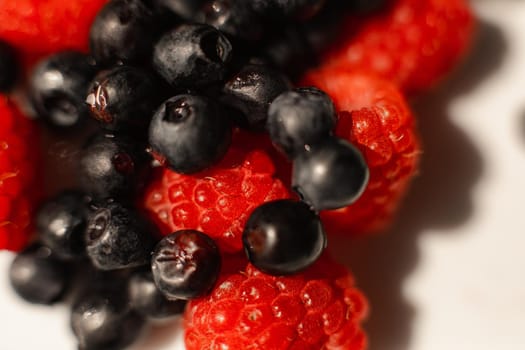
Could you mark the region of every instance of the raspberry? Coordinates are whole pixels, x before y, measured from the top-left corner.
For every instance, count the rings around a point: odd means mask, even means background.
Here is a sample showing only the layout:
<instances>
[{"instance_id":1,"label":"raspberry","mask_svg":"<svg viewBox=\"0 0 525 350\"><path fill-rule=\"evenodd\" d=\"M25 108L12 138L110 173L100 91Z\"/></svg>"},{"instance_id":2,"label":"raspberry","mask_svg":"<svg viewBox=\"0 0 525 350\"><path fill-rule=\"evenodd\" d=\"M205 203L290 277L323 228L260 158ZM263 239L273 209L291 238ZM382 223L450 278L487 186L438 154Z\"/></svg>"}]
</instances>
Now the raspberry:
<instances>
[{"instance_id":1,"label":"raspberry","mask_svg":"<svg viewBox=\"0 0 525 350\"><path fill-rule=\"evenodd\" d=\"M289 193L285 186L275 175L275 167L268 155L262 150L242 151L234 145L230 149L224 159L217 165L210 169L191 175L180 174L167 169L160 169L151 183L147 187L143 204L148 214L159 227L164 235L183 229L193 229L202 231L216 240L220 248L228 252L240 251L242 247L241 237L246 220L252 211L262 203L278 199L289 198Z\"/></svg>"},{"instance_id":2,"label":"raspberry","mask_svg":"<svg viewBox=\"0 0 525 350\"><path fill-rule=\"evenodd\" d=\"M322 89L332 97L337 109L341 111L336 130L338 136L346 139L359 148L364 155L370 171L369 183L361 197L354 204L338 210L322 211L321 216L327 232L334 234L359 234L383 229L389 223L418 167L420 149L412 113L398 89L391 83L367 74L328 69L309 72L302 83L312 84Z\"/></svg>"},{"instance_id":3,"label":"raspberry","mask_svg":"<svg viewBox=\"0 0 525 350\"><path fill-rule=\"evenodd\" d=\"M0 249L19 251L26 245L32 232L32 223L31 218L36 202L39 190L37 184L38 152L29 145L38 141L35 127L31 121L23 116L5 96L0 96Z\"/></svg>"},{"instance_id":4,"label":"raspberry","mask_svg":"<svg viewBox=\"0 0 525 350\"><path fill-rule=\"evenodd\" d=\"M4 39L23 52L45 54L67 49L79 50L86 52L88 48L88 35L91 24L100 8L105 4L108 0L78 0L74 1L52 0L0 0L0 38Z\"/></svg>"},{"instance_id":5,"label":"raspberry","mask_svg":"<svg viewBox=\"0 0 525 350\"><path fill-rule=\"evenodd\" d=\"M215 349L293 350L316 350L321 349L360 350L366 348L367 339L360 325L367 313L367 303L365 297L355 288L353 277L346 268L324 256L304 272L293 276L284 277L272 276L262 273L251 265L222 275L210 295L189 302L185 315L185 341L187 350Z\"/></svg>"},{"instance_id":6,"label":"raspberry","mask_svg":"<svg viewBox=\"0 0 525 350\"><path fill-rule=\"evenodd\" d=\"M326 53L324 59L324 66L375 72L381 76L396 83L404 91L411 94L423 91L433 86L449 72L465 54L471 43L475 25L475 20L466 0L390 0L390 5L385 11L365 17L350 16L346 19L339 38Z\"/></svg>"}]
</instances>

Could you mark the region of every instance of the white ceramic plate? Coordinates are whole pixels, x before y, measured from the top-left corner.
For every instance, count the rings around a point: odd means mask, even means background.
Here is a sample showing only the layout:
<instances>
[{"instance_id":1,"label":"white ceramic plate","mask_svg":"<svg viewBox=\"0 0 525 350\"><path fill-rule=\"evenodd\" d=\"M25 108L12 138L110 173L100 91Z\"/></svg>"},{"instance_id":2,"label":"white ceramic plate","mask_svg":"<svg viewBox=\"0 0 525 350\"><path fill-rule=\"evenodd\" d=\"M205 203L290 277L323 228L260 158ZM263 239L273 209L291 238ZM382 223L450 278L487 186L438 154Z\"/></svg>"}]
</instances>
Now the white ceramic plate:
<instances>
[{"instance_id":1,"label":"white ceramic plate","mask_svg":"<svg viewBox=\"0 0 525 350\"><path fill-rule=\"evenodd\" d=\"M481 18L479 37L473 57L443 86L415 103L425 149L422 170L391 233L364 240L331 245L356 273L359 284L370 298L373 310L367 327L371 340L371 350L494 350L521 350L525 348L525 231L525 52L525 2L518 0L481 0L472 2ZM37 349L72 350L76 343L69 330L67 309L60 306L49 308L23 304L8 288L6 269L11 258L8 253L0 253L0 350L30 350ZM135 349L158 349L183 350L176 323L156 327Z\"/></svg>"}]
</instances>

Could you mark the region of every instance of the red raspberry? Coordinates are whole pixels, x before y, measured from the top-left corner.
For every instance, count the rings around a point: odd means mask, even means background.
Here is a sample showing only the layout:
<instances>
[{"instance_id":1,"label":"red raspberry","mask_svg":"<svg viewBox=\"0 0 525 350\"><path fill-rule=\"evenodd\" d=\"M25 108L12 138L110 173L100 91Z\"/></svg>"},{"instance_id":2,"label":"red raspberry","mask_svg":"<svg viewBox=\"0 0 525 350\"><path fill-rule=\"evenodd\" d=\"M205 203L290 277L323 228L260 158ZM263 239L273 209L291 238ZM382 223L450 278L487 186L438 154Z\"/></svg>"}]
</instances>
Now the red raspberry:
<instances>
[{"instance_id":1,"label":"red raspberry","mask_svg":"<svg viewBox=\"0 0 525 350\"><path fill-rule=\"evenodd\" d=\"M19 251L26 245L32 232L32 215L38 196L39 188L37 183L38 155L38 147L33 146L38 143L35 125L18 111L14 105L4 96L0 96L0 249L6 249L14 251Z\"/></svg>"},{"instance_id":2,"label":"red raspberry","mask_svg":"<svg viewBox=\"0 0 525 350\"><path fill-rule=\"evenodd\" d=\"M190 301L184 317L186 350L221 349L288 350L361 350L366 348L367 342L366 336L361 328L361 324L367 313L367 302L362 293L355 288L353 277L345 267L324 256L304 272L296 275L281 277L264 274L251 265L222 275L212 293L206 297Z\"/></svg>"},{"instance_id":3,"label":"red raspberry","mask_svg":"<svg viewBox=\"0 0 525 350\"><path fill-rule=\"evenodd\" d=\"M161 229L162 234L166 235L180 229L197 229L213 237L223 251L230 252L240 251L242 247L241 235L249 215L256 207L265 202L278 199L289 198L289 193L285 186L275 175L275 167L268 155L261 150L254 150L244 151L239 148L232 146L223 160L217 165L210 169L197 174L187 175L179 174L167 169L160 169L153 181L148 185L144 200L144 206L148 214Z\"/></svg>"},{"instance_id":4,"label":"red raspberry","mask_svg":"<svg viewBox=\"0 0 525 350\"><path fill-rule=\"evenodd\" d=\"M366 17L349 16L341 30L342 35L327 52L324 58L325 66L372 71L400 86L402 90L410 94L425 90L433 86L455 66L470 46L475 26L475 21L467 0L390 0L390 5L386 11Z\"/></svg>"},{"instance_id":5,"label":"red raspberry","mask_svg":"<svg viewBox=\"0 0 525 350\"><path fill-rule=\"evenodd\" d=\"M73 49L87 51L89 31L91 24L99 10L108 0L77 0L73 1L55 0L0 0L0 38L4 39L23 52L45 54L67 49Z\"/></svg>"},{"instance_id":6,"label":"red raspberry","mask_svg":"<svg viewBox=\"0 0 525 350\"><path fill-rule=\"evenodd\" d=\"M370 171L369 182L362 196L353 204L342 209L320 212L327 232L339 234L358 234L381 230L388 224L418 167L420 150L412 113L403 96L393 84L373 76L360 73L345 72L337 70L325 69L311 72L305 77L304 84L320 87L331 96L338 110L341 111L336 130L337 135L348 140L359 148L364 155Z\"/></svg>"}]
</instances>

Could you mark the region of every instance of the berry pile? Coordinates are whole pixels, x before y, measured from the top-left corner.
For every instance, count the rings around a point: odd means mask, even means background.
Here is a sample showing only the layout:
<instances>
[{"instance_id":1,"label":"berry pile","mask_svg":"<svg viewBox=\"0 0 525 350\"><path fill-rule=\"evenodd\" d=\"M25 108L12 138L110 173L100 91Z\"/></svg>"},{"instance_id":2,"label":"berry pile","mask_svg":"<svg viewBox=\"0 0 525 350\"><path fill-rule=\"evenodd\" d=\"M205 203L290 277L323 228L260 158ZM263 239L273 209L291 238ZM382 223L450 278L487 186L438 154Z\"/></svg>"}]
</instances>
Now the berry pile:
<instances>
[{"instance_id":1,"label":"berry pile","mask_svg":"<svg viewBox=\"0 0 525 350\"><path fill-rule=\"evenodd\" d=\"M80 349L122 349L134 342L150 319L162 319L184 313L186 349L366 349L367 339L360 325L367 314L367 304L347 269L328 257L326 250L329 235L358 235L386 228L417 169L420 151L413 116L402 92L418 92L431 86L450 70L466 50L474 22L463 0L387 0L383 1L295 0L111 0L62 2L57 0L0 1L0 124L0 248L19 252L8 271L13 288L25 300L43 305L72 299L70 324ZM30 143L35 142L38 124L59 141L65 134L83 135L91 133L75 156L76 186L43 199L38 187L39 152L30 152ZM35 123L21 115L15 101L36 118ZM461 34L449 41L451 30Z\"/></svg>"}]
</instances>

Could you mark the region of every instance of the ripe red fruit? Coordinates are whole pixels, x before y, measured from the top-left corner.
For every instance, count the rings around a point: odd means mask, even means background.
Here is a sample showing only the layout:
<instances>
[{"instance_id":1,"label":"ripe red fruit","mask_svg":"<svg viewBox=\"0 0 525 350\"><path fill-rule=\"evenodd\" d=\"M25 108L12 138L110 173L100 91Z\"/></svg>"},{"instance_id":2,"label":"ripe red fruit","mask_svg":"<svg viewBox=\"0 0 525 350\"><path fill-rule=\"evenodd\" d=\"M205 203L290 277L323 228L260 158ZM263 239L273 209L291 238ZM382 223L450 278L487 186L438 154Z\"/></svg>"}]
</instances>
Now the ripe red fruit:
<instances>
[{"instance_id":1,"label":"ripe red fruit","mask_svg":"<svg viewBox=\"0 0 525 350\"><path fill-rule=\"evenodd\" d=\"M364 350L368 341L361 327L361 323L367 315L367 302L362 293L355 288L353 277L345 267L334 262L326 256L324 256L304 272L296 275L283 277L267 275L250 265L224 273L220 278L214 290L208 296L190 301L186 309L185 318L185 342L187 350L218 349L290 350Z\"/></svg>"},{"instance_id":2,"label":"ripe red fruit","mask_svg":"<svg viewBox=\"0 0 525 350\"><path fill-rule=\"evenodd\" d=\"M242 250L242 242L241 238L245 223L252 211L262 203L278 199L289 198L290 195L286 187L275 175L276 171L273 162L265 152L257 149L246 151L238 147L234 144L220 163L212 168L198 173L189 175L179 174L167 169L159 169L153 180L147 187L143 201L143 206L150 217L158 226L164 235L183 229L191 229L200 230L215 239L222 251L235 252Z\"/></svg>"},{"instance_id":3,"label":"ripe red fruit","mask_svg":"<svg viewBox=\"0 0 525 350\"><path fill-rule=\"evenodd\" d=\"M373 72L397 84L404 92L411 94L423 91L435 85L453 68L464 55L470 46L475 28L475 19L467 0L389 0L389 5L384 11L368 16L349 15L341 29L340 36L323 57L324 66Z\"/></svg>"},{"instance_id":4,"label":"ripe red fruit","mask_svg":"<svg viewBox=\"0 0 525 350\"><path fill-rule=\"evenodd\" d=\"M55 0L0 0L0 37L10 43L15 47L25 53L32 53L45 54L67 49L74 49L82 51L88 51L88 35L91 24L99 10L108 0L77 0L73 1Z\"/></svg>"},{"instance_id":5,"label":"ripe red fruit","mask_svg":"<svg viewBox=\"0 0 525 350\"><path fill-rule=\"evenodd\" d=\"M303 84L317 86L330 95L340 113L335 134L353 143L363 154L370 171L369 183L361 197L354 204L338 210L321 211L321 215L326 231L331 234L360 234L383 229L390 222L411 180L418 168L420 148L412 113L404 98L395 85L371 75L354 72L349 72L332 69L321 69L311 72L304 78Z\"/></svg>"},{"instance_id":6,"label":"ripe red fruit","mask_svg":"<svg viewBox=\"0 0 525 350\"><path fill-rule=\"evenodd\" d=\"M18 111L16 107L4 96L0 96L0 250L4 249L18 251L24 247L30 238L32 231L32 216L39 193L39 188L37 183L39 151L38 147L32 146L38 143L35 125Z\"/></svg>"}]
</instances>

